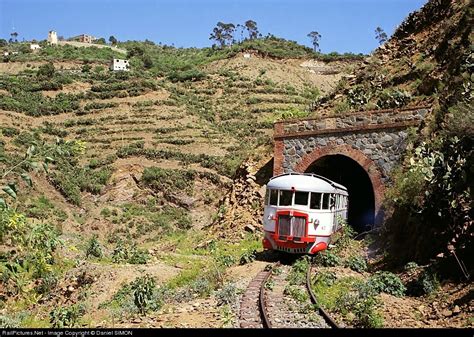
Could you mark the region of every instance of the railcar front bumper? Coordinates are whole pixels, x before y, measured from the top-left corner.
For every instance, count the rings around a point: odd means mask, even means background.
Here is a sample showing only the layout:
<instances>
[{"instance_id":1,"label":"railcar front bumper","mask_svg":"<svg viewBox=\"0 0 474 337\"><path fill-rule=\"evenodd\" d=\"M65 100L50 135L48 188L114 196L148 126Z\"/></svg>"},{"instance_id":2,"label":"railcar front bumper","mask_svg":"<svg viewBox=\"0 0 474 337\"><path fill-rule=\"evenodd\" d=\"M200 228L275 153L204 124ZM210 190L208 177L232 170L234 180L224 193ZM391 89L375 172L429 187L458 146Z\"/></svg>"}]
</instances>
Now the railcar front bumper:
<instances>
[{"instance_id":1,"label":"railcar front bumper","mask_svg":"<svg viewBox=\"0 0 474 337\"><path fill-rule=\"evenodd\" d=\"M288 253L297 254L314 254L318 252L327 248L330 238L321 236L309 237L288 237L278 236L274 233L265 231L265 235L262 241L263 248L270 250L276 250L283 251Z\"/></svg>"}]
</instances>

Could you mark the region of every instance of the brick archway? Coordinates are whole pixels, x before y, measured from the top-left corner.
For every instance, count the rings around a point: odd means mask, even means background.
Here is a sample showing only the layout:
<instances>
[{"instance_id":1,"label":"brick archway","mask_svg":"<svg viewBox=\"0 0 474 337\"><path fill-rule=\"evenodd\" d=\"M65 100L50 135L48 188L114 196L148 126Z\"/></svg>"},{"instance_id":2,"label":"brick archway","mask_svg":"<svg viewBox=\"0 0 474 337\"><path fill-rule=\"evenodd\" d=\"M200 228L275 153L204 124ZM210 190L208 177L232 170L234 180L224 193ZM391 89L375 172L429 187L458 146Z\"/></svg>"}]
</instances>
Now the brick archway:
<instances>
[{"instance_id":1,"label":"brick archway","mask_svg":"<svg viewBox=\"0 0 474 337\"><path fill-rule=\"evenodd\" d=\"M381 173L374 162L360 151L348 145L329 145L324 147L315 149L310 153L304 156L297 164L294 171L302 173L306 172L311 165L318 160L326 156L335 155L343 155L353 160L363 168L367 174L372 184L373 192L374 192L376 221L380 218L381 206L385 188L382 179Z\"/></svg>"}]
</instances>

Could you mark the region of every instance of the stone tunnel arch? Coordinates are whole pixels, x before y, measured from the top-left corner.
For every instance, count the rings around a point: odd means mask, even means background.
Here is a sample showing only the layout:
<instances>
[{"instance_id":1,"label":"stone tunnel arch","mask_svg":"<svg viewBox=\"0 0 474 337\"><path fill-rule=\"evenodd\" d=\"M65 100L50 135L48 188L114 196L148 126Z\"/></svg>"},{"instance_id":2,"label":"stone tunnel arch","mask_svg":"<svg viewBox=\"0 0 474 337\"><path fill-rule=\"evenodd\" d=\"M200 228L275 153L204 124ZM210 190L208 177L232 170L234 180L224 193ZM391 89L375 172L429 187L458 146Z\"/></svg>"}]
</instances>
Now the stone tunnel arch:
<instances>
[{"instance_id":1,"label":"stone tunnel arch","mask_svg":"<svg viewBox=\"0 0 474 337\"><path fill-rule=\"evenodd\" d=\"M310 153L304 156L295 168L295 172L309 172L319 174L344 185L348 188L350 196L349 201L350 208L349 215L349 222L356 230L361 231L366 229L365 225L379 224L382 217L381 205L384 191L384 187L380 173L374 162L360 151L348 145L335 145L315 149Z\"/></svg>"}]
</instances>

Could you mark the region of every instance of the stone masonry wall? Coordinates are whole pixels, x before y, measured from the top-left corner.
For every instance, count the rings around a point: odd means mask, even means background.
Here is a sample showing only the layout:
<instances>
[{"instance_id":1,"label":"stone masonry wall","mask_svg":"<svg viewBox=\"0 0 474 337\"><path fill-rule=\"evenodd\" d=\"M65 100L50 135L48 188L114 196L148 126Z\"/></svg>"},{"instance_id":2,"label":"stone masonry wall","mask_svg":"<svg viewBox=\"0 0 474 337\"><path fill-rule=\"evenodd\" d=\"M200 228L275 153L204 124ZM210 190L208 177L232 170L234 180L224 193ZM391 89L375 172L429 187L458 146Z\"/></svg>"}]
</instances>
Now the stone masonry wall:
<instances>
[{"instance_id":1,"label":"stone masonry wall","mask_svg":"<svg viewBox=\"0 0 474 337\"><path fill-rule=\"evenodd\" d=\"M317 148L329 146L348 145L360 151L375 163L376 163L381 173L384 184L388 179L388 175L393 168L399 161L406 146L407 130L393 130L387 129L382 131L372 132L344 133L339 133L310 136L301 138L293 138L283 139L283 172L294 172L297 165L302 159L306 155L310 153Z\"/></svg>"},{"instance_id":2,"label":"stone masonry wall","mask_svg":"<svg viewBox=\"0 0 474 337\"><path fill-rule=\"evenodd\" d=\"M344 115L318 118L313 119L299 120L284 122L282 126L283 135L301 132L335 129L353 128L371 126L383 125L408 122L421 122L429 110L423 107L418 109L392 110L369 111L362 114L360 113L352 113Z\"/></svg>"}]
</instances>

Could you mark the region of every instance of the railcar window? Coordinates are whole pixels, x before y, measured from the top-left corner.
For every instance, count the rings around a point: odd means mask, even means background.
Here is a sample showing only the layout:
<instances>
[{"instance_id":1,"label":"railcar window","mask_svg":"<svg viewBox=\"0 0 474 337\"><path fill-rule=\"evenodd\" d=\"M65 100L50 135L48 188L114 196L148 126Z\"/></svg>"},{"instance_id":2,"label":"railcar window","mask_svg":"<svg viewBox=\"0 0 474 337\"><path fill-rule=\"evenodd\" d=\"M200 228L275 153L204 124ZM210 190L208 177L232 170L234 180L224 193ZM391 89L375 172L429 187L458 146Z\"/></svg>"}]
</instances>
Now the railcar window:
<instances>
[{"instance_id":1,"label":"railcar window","mask_svg":"<svg viewBox=\"0 0 474 337\"><path fill-rule=\"evenodd\" d=\"M321 209L321 193L313 193L313 192L311 193L310 208L313 209Z\"/></svg>"},{"instance_id":2,"label":"railcar window","mask_svg":"<svg viewBox=\"0 0 474 337\"><path fill-rule=\"evenodd\" d=\"M330 194L325 193L323 194L322 209L329 209L329 202Z\"/></svg>"},{"instance_id":3,"label":"railcar window","mask_svg":"<svg viewBox=\"0 0 474 337\"><path fill-rule=\"evenodd\" d=\"M280 190L279 203L280 206L291 206L292 202L292 198L293 194L291 191L285 190Z\"/></svg>"},{"instance_id":4,"label":"railcar window","mask_svg":"<svg viewBox=\"0 0 474 337\"><path fill-rule=\"evenodd\" d=\"M330 204L329 208L333 210L336 209L336 195L334 194L330 194Z\"/></svg>"},{"instance_id":5,"label":"railcar window","mask_svg":"<svg viewBox=\"0 0 474 337\"><path fill-rule=\"evenodd\" d=\"M307 192L295 192L295 199L294 204L297 205L303 205L307 206L308 204L308 199L309 193Z\"/></svg>"},{"instance_id":6,"label":"railcar window","mask_svg":"<svg viewBox=\"0 0 474 337\"><path fill-rule=\"evenodd\" d=\"M278 204L278 190L270 190L270 205L277 206Z\"/></svg>"}]
</instances>

